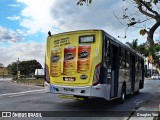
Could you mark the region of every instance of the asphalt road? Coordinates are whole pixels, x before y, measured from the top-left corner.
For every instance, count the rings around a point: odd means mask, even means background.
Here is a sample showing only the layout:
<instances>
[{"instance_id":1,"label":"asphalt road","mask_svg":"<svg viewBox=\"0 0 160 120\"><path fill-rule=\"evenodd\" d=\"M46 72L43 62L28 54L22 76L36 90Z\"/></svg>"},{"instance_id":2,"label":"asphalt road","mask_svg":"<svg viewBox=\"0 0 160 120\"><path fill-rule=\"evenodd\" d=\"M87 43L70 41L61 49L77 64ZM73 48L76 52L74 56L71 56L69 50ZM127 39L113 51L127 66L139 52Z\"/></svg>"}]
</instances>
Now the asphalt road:
<instances>
[{"instance_id":1,"label":"asphalt road","mask_svg":"<svg viewBox=\"0 0 160 120\"><path fill-rule=\"evenodd\" d=\"M68 112L56 112L59 111L66 111L70 112L74 114L80 114L80 112L74 112L77 111L81 111L87 114L83 114L83 119L88 119L87 116L92 118L88 118L91 119L96 119L101 120L112 119L118 120L129 119L129 118L133 112L134 111L138 109L146 103L150 101L155 98L156 98L157 94L160 94L160 80L145 80L145 88L140 91L139 95L135 95L129 96L124 104L118 104L116 100L114 101L108 102L104 100L100 99L91 99L87 101L82 101L67 99L63 99L58 97L58 95L46 93L44 92L43 87L27 85L12 83L10 81L6 80L0 80L0 111L56 111L51 113L52 115L55 114L54 118L59 120L63 119L68 120L74 119L78 120L82 120L82 118L78 117L63 117L63 114L65 114ZM119 111L121 115L120 117L111 117L111 116L106 118L107 114L105 111ZM96 115L99 115L99 111L101 111L102 112L98 118ZM157 108L155 108L156 110L159 106L153 106ZM8 120L10 118L4 118ZM49 119L54 119L52 118L46 118ZM88 112L88 111L92 111L93 112ZM123 112L120 111L125 111ZM5 119L1 118L0 119ZM38 120L40 119L39 117Z\"/></svg>"}]
</instances>

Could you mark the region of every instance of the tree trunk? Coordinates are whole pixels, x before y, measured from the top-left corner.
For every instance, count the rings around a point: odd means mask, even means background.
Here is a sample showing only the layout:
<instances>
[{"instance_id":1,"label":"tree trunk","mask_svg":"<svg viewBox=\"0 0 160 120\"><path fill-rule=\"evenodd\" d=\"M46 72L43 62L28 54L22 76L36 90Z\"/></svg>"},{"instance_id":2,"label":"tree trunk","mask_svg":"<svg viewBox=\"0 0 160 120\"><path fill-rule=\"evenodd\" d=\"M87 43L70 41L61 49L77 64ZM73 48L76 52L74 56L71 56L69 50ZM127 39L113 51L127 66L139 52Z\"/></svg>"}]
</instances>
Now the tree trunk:
<instances>
[{"instance_id":1,"label":"tree trunk","mask_svg":"<svg viewBox=\"0 0 160 120\"><path fill-rule=\"evenodd\" d=\"M149 46L152 47L153 47L154 43L153 36L155 31L160 25L160 21L156 21L156 22L151 28L148 33L147 40L149 42Z\"/></svg>"}]
</instances>

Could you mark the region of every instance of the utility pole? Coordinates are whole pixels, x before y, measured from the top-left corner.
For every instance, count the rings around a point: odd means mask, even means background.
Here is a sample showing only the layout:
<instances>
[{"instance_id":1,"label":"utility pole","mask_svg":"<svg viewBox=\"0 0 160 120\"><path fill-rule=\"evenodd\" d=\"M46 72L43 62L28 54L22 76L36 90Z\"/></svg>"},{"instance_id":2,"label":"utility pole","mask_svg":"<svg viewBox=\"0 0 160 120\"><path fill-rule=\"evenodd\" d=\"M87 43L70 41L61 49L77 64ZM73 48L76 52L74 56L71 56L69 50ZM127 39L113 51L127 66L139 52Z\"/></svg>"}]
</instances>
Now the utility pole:
<instances>
[{"instance_id":1,"label":"utility pole","mask_svg":"<svg viewBox=\"0 0 160 120\"><path fill-rule=\"evenodd\" d=\"M19 59L18 57L17 64L17 80L19 77L18 72L19 70L18 69Z\"/></svg>"}]
</instances>

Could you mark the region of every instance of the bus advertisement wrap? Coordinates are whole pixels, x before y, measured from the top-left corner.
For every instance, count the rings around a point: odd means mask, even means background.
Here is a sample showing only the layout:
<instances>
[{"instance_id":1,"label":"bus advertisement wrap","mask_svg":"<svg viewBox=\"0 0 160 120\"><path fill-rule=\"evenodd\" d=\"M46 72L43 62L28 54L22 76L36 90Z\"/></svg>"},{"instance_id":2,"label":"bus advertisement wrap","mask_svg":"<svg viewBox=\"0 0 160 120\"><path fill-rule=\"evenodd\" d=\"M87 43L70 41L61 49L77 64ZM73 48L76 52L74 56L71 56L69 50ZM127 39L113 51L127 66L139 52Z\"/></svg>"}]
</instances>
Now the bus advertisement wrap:
<instances>
[{"instance_id":1,"label":"bus advertisement wrap","mask_svg":"<svg viewBox=\"0 0 160 120\"><path fill-rule=\"evenodd\" d=\"M51 84L58 84L71 85L69 86L75 85L80 86L87 85L85 86L92 85L92 81L93 77L94 71L95 67L92 67L93 61L95 65L101 62L101 55L97 54L95 54L96 49L99 49L100 45L98 42L99 42L97 32L92 31L92 32L83 33L63 34L51 36L48 40L48 48L49 48L47 52L48 60L48 65L50 69L50 80ZM94 57L94 62L93 60Z\"/></svg>"}]
</instances>

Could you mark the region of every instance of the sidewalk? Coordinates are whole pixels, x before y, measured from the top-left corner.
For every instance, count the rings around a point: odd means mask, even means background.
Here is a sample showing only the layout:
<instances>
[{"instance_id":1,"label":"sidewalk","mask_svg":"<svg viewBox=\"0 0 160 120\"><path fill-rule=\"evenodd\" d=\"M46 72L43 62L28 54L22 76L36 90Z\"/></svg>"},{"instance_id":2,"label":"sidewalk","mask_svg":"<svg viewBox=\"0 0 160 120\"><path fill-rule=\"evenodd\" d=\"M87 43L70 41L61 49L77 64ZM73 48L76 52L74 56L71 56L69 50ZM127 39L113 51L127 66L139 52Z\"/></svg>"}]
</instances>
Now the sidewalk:
<instances>
[{"instance_id":1,"label":"sidewalk","mask_svg":"<svg viewBox=\"0 0 160 120\"><path fill-rule=\"evenodd\" d=\"M145 76L145 80L152 80L152 78L150 77L146 78Z\"/></svg>"},{"instance_id":2,"label":"sidewalk","mask_svg":"<svg viewBox=\"0 0 160 120\"><path fill-rule=\"evenodd\" d=\"M0 76L0 81L11 81L13 79L10 77L3 77L5 78L1 77Z\"/></svg>"},{"instance_id":3,"label":"sidewalk","mask_svg":"<svg viewBox=\"0 0 160 120\"><path fill-rule=\"evenodd\" d=\"M152 100L148 101L145 103L137 110L136 111L128 120L160 120L160 91L158 94L157 92L154 96L153 94Z\"/></svg>"}]
</instances>

